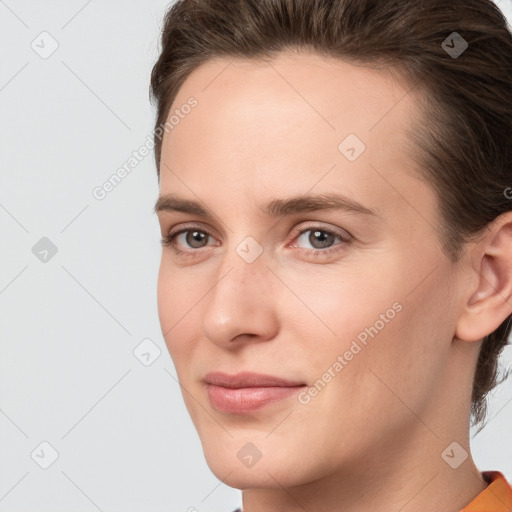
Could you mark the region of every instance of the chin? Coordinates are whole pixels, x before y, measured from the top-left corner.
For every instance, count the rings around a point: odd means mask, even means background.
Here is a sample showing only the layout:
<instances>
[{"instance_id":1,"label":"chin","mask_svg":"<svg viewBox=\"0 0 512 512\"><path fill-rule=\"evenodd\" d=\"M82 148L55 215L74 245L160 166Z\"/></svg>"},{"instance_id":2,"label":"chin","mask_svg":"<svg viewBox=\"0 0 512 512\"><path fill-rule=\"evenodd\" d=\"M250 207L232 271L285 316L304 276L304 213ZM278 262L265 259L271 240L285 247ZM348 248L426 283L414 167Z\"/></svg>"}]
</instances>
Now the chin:
<instances>
[{"instance_id":1,"label":"chin","mask_svg":"<svg viewBox=\"0 0 512 512\"><path fill-rule=\"evenodd\" d=\"M269 442L264 448L259 442L261 455L256 450L255 445L251 447L250 441L242 441L232 438L229 443L219 444L218 440L211 440L212 445L203 443L203 449L207 465L217 478L227 485L240 490L252 488L273 488L288 487L299 485L308 479L304 472L308 469L296 460L277 453Z\"/></svg>"},{"instance_id":2,"label":"chin","mask_svg":"<svg viewBox=\"0 0 512 512\"><path fill-rule=\"evenodd\" d=\"M251 468L247 468L232 461L218 460L210 460L207 456L206 460L209 467L213 474L221 481L228 486L234 488L242 490L253 488L276 488L287 487L299 484L299 482L289 478L282 478L283 468L276 467L271 464L267 467L257 464Z\"/></svg>"}]
</instances>

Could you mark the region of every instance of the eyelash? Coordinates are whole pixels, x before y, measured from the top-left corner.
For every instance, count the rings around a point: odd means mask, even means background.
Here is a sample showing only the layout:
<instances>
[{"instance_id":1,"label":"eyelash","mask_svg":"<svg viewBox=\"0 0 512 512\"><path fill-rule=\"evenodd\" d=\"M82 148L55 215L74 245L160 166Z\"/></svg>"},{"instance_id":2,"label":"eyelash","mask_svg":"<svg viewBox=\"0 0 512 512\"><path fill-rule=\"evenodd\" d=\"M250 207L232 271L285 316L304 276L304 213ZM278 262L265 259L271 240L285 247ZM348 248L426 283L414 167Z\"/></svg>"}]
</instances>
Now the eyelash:
<instances>
[{"instance_id":1,"label":"eyelash","mask_svg":"<svg viewBox=\"0 0 512 512\"><path fill-rule=\"evenodd\" d=\"M320 257L333 252L339 252L341 249L337 246L344 245L350 245L351 241L350 239L334 231L318 227L319 226L309 226L297 232L295 238L298 238L308 231L319 231L336 237L340 239L340 243L335 244L330 247L323 249L303 249L305 255L308 256ZM213 236L207 231L197 226L188 226L175 232L163 237L161 241L162 246L167 247L174 246L176 237L184 233L191 231L197 231L211 237ZM205 247L188 251L183 251L175 249L177 255L189 257L194 257L208 249L209 245Z\"/></svg>"}]
</instances>

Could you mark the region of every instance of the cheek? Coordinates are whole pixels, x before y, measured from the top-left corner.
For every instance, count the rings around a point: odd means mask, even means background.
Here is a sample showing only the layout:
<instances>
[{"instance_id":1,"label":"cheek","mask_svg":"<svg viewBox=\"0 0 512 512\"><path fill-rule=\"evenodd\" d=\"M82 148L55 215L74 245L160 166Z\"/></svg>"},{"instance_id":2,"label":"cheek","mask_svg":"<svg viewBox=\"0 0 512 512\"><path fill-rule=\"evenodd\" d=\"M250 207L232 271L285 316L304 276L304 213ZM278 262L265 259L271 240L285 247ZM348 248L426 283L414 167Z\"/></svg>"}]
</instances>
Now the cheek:
<instances>
[{"instance_id":1,"label":"cheek","mask_svg":"<svg viewBox=\"0 0 512 512\"><path fill-rule=\"evenodd\" d=\"M159 320L164 338L167 338L166 334L173 324L173 320L175 308L175 296L173 292L172 280L170 278L168 266L165 264L163 255L158 274L157 289L157 300Z\"/></svg>"},{"instance_id":2,"label":"cheek","mask_svg":"<svg viewBox=\"0 0 512 512\"><path fill-rule=\"evenodd\" d=\"M376 269L377 265L355 266L351 264L323 269L318 268L312 273L288 271L283 278L297 296L286 295L288 301L286 307L281 309L284 315L293 314L293 320L283 316L282 320L298 330L296 339L303 340L312 345L316 354L340 354L349 349L353 340L358 340L362 346L375 336L383 337L400 313L403 295L400 285L392 284L402 282L399 278L394 279L393 265L386 266L385 262Z\"/></svg>"},{"instance_id":3,"label":"cheek","mask_svg":"<svg viewBox=\"0 0 512 512\"><path fill-rule=\"evenodd\" d=\"M359 368L364 377L358 376L360 390L352 388L368 411L381 411L392 410L398 426L401 422L416 421L416 416L409 411L414 411L419 415L429 407L429 401L434 397L448 362L452 338L452 316L450 308L449 274L443 274L441 267L438 274L432 275L411 293L411 286L403 287L396 297L402 308L374 337L369 338L368 344L358 356L364 367ZM378 328L383 325L375 322L374 327ZM360 393L361 389L366 389L365 396ZM418 273L418 277L429 273ZM365 385L361 385L360 380L364 380Z\"/></svg>"},{"instance_id":4,"label":"cheek","mask_svg":"<svg viewBox=\"0 0 512 512\"><path fill-rule=\"evenodd\" d=\"M448 276L437 273L432 281L427 281L415 289L422 276L428 274L431 268L424 271L405 261L399 261L396 257L386 264L347 271L339 269L330 273L325 271L319 272L312 278L298 278L289 273L286 280L298 296L302 298L310 310L296 300L285 311L293 311L293 323L290 316L284 320L292 328L304 360L308 361L310 379L330 389L321 400L347 401L360 411L363 403L368 407L380 407L381 403L393 404L397 401L392 392L417 403L423 400L431 380L440 370L443 363L442 354L446 347L445 341L449 322L442 318L444 310L446 282Z\"/></svg>"},{"instance_id":5,"label":"cheek","mask_svg":"<svg viewBox=\"0 0 512 512\"><path fill-rule=\"evenodd\" d=\"M179 359L181 353L192 345L187 341L193 334L193 324L191 320L194 316L194 305L198 305L204 293L198 284L194 285L194 281L186 273L167 262L163 253L158 276L157 291L158 314L162 333L172 360Z\"/></svg>"}]
</instances>

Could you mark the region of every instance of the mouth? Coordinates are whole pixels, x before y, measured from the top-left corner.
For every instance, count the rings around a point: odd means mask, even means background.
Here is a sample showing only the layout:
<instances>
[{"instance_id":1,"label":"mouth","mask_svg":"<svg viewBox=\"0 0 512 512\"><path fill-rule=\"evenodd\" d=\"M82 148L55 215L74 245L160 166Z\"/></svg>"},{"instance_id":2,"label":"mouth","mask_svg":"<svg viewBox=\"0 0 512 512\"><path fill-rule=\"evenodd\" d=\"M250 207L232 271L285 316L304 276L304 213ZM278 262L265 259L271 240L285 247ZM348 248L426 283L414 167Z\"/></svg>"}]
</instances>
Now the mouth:
<instances>
[{"instance_id":1,"label":"mouth","mask_svg":"<svg viewBox=\"0 0 512 512\"><path fill-rule=\"evenodd\" d=\"M220 412L232 414L249 414L273 403L280 401L297 393L307 384L269 375L247 372L231 375L219 372L213 372L207 374L203 380L205 384L211 406Z\"/></svg>"}]
</instances>

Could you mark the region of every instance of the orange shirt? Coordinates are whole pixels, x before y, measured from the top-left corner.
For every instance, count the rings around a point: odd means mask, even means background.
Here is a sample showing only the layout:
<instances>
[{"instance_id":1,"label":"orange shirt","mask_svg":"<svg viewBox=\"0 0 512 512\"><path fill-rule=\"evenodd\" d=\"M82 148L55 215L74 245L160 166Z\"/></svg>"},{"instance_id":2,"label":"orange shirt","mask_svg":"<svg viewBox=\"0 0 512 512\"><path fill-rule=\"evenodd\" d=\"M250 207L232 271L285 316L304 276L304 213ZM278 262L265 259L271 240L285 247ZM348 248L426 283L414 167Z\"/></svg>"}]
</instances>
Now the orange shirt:
<instances>
[{"instance_id":1,"label":"orange shirt","mask_svg":"<svg viewBox=\"0 0 512 512\"><path fill-rule=\"evenodd\" d=\"M485 471L481 473L484 479L489 485L465 507L460 512L512 512L512 488L500 471Z\"/></svg>"}]
</instances>

